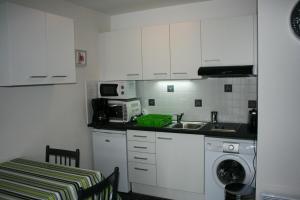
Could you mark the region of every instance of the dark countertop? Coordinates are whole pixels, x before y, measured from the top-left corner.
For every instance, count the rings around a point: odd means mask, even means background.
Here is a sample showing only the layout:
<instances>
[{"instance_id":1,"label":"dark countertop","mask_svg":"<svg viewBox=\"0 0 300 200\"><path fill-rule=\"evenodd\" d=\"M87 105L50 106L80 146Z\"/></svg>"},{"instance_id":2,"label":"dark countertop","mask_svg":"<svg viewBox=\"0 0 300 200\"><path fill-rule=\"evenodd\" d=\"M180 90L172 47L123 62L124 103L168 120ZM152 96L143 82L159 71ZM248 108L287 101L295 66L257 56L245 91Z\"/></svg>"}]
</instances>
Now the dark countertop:
<instances>
[{"instance_id":1,"label":"dark countertop","mask_svg":"<svg viewBox=\"0 0 300 200\"><path fill-rule=\"evenodd\" d=\"M145 127L137 126L136 123L130 122L128 123L108 123L104 125L94 124L89 124L89 128L90 127L97 129L119 130L137 130L146 131L167 132L177 133L188 134L197 134L204 135L208 137L216 137L225 138L240 139L255 140L257 139L257 135L256 131L252 131L248 129L248 125L246 124L230 123L221 123L219 124L230 125L239 125L237 132L233 133L233 132L211 131L210 130L212 124L208 122L205 126L198 130L184 129L176 129L164 127L160 128L150 127Z\"/></svg>"}]
</instances>

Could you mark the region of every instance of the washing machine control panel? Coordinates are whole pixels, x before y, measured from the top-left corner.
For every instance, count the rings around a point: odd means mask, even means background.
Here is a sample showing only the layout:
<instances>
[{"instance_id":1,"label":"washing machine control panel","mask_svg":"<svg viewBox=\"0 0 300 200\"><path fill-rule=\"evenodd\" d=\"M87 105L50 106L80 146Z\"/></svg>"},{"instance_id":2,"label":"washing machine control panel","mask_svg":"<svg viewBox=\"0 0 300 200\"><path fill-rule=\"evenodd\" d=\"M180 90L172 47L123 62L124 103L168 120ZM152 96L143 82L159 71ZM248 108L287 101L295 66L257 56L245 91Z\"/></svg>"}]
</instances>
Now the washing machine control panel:
<instances>
[{"instance_id":1,"label":"washing machine control panel","mask_svg":"<svg viewBox=\"0 0 300 200\"><path fill-rule=\"evenodd\" d=\"M239 144L237 143L228 143L224 142L223 145L223 152L232 153L239 153Z\"/></svg>"}]
</instances>

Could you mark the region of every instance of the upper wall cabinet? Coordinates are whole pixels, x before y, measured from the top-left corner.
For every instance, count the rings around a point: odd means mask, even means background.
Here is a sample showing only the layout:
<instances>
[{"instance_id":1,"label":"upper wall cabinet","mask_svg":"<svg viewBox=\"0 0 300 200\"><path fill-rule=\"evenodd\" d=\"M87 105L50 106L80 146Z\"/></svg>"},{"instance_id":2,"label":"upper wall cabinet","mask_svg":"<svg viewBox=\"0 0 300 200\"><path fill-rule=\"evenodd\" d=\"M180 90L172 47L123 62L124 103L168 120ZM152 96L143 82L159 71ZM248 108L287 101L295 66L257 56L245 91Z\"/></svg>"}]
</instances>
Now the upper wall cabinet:
<instances>
[{"instance_id":1,"label":"upper wall cabinet","mask_svg":"<svg viewBox=\"0 0 300 200\"><path fill-rule=\"evenodd\" d=\"M47 66L48 74L51 83L70 83L75 82L76 78L75 69L74 48L75 50L74 43L74 25L73 20L63 17L51 14L46 14L47 28Z\"/></svg>"},{"instance_id":2,"label":"upper wall cabinet","mask_svg":"<svg viewBox=\"0 0 300 200\"><path fill-rule=\"evenodd\" d=\"M202 48L202 66L225 66L248 65L254 65L254 16L243 16L241 17L226 18L216 19L212 19L202 20L201 34Z\"/></svg>"},{"instance_id":3,"label":"upper wall cabinet","mask_svg":"<svg viewBox=\"0 0 300 200\"><path fill-rule=\"evenodd\" d=\"M162 25L158 26L146 27L142 29L142 50L143 72L143 80L164 79L170 79L170 44L169 29L169 25Z\"/></svg>"},{"instance_id":4,"label":"upper wall cabinet","mask_svg":"<svg viewBox=\"0 0 300 200\"><path fill-rule=\"evenodd\" d=\"M75 82L74 45L74 31L73 22L64 18L51 15L41 11L13 4L9 3L2 3L0 6L0 57L1 61L0 74L0 86L26 85L64 83ZM69 22L64 24L65 20Z\"/></svg>"},{"instance_id":5,"label":"upper wall cabinet","mask_svg":"<svg viewBox=\"0 0 300 200\"><path fill-rule=\"evenodd\" d=\"M171 79L191 79L198 78L197 72L199 67L201 66L201 53L200 30L200 22L186 22L182 23L170 24L170 39L171 61Z\"/></svg>"},{"instance_id":6,"label":"upper wall cabinet","mask_svg":"<svg viewBox=\"0 0 300 200\"><path fill-rule=\"evenodd\" d=\"M99 61L101 72L100 76L102 80L142 80L142 68L141 45L141 29L133 29L131 30L126 30L103 33L99 35L99 44L100 54Z\"/></svg>"}]
</instances>

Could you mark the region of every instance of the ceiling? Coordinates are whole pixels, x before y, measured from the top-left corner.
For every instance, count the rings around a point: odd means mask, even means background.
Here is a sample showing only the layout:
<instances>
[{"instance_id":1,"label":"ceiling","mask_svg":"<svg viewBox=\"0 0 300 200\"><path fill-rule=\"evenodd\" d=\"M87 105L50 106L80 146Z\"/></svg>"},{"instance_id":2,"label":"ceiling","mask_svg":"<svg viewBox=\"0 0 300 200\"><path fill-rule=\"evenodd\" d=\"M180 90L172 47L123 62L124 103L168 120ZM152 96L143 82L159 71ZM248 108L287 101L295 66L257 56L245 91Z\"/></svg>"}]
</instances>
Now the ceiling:
<instances>
[{"instance_id":1,"label":"ceiling","mask_svg":"<svg viewBox=\"0 0 300 200\"><path fill-rule=\"evenodd\" d=\"M195 2L208 1L206 0L66 0L68 1L78 5L98 11L109 15L113 15L137 11L150 9L175 5L184 4Z\"/></svg>"}]
</instances>

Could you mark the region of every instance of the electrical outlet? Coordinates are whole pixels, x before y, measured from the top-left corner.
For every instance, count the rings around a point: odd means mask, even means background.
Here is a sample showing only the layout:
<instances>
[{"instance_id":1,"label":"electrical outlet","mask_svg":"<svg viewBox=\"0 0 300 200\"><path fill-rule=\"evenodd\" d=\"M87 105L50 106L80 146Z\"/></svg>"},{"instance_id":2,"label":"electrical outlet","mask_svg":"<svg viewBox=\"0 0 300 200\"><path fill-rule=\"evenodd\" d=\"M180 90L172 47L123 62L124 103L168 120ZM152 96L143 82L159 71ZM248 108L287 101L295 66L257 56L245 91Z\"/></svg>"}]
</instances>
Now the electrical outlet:
<instances>
[{"instance_id":1,"label":"electrical outlet","mask_svg":"<svg viewBox=\"0 0 300 200\"><path fill-rule=\"evenodd\" d=\"M155 99L149 99L148 101L148 105L151 106L155 106Z\"/></svg>"},{"instance_id":2,"label":"electrical outlet","mask_svg":"<svg viewBox=\"0 0 300 200\"><path fill-rule=\"evenodd\" d=\"M257 102L254 100L248 100L248 108L256 108L257 106Z\"/></svg>"},{"instance_id":3,"label":"electrical outlet","mask_svg":"<svg viewBox=\"0 0 300 200\"><path fill-rule=\"evenodd\" d=\"M174 85L168 85L167 88L167 92L174 92Z\"/></svg>"},{"instance_id":4,"label":"electrical outlet","mask_svg":"<svg viewBox=\"0 0 300 200\"><path fill-rule=\"evenodd\" d=\"M224 87L224 92L232 92L232 84L225 84Z\"/></svg>"},{"instance_id":5,"label":"electrical outlet","mask_svg":"<svg viewBox=\"0 0 300 200\"><path fill-rule=\"evenodd\" d=\"M195 99L195 107L202 107L202 99Z\"/></svg>"}]
</instances>

